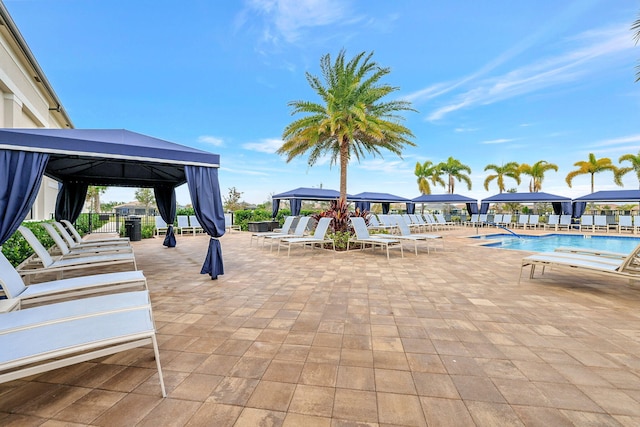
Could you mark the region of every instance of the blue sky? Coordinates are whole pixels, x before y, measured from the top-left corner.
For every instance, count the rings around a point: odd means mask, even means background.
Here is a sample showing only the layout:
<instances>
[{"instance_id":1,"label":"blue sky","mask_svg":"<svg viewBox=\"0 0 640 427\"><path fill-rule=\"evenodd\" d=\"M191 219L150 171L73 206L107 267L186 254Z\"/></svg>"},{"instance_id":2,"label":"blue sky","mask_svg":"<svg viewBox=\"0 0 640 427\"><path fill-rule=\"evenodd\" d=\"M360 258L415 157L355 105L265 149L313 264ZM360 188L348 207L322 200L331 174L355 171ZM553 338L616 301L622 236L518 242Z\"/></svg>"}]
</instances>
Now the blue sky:
<instances>
[{"instance_id":1,"label":"blue sky","mask_svg":"<svg viewBox=\"0 0 640 427\"><path fill-rule=\"evenodd\" d=\"M485 166L491 163L551 161L560 167L546 175L542 191L569 196L589 194L589 176L576 177L570 190L563 180L576 161L587 159L589 151L617 162L621 155L640 151L639 107L640 83L633 83L640 47L634 45L630 27L640 11L636 0L577 0L493 1L459 0L450 2L323 0L169 1L5 0L6 6L77 128L123 128L221 154L220 184L223 195L235 186L249 203L269 201L269 195L299 187L339 188L339 169L325 160L309 168L305 156L288 163L276 153L284 127L293 120L287 102L294 100L319 101L306 82L305 71L320 76L319 61L324 53L335 55L344 48L349 58L362 51L374 51L374 60L392 71L382 81L401 88L393 96L411 101L417 112L405 114L405 124L414 132L416 146L405 149L402 159L388 152L349 165L348 191L355 194L364 191L387 192L410 198L419 196L414 171L416 162L441 162L451 155L472 168L472 191L459 182L455 192L480 198L499 192L495 183L484 191ZM133 200L132 189L111 189L104 198L119 201ZM596 175L596 190L615 189L610 172ZM637 179L631 173L624 178L625 188L638 188ZM190 203L187 190L178 190L178 203ZM526 178L517 189L528 191ZM515 182L507 179L507 187L517 187ZM445 193L440 186L432 193Z\"/></svg>"}]
</instances>

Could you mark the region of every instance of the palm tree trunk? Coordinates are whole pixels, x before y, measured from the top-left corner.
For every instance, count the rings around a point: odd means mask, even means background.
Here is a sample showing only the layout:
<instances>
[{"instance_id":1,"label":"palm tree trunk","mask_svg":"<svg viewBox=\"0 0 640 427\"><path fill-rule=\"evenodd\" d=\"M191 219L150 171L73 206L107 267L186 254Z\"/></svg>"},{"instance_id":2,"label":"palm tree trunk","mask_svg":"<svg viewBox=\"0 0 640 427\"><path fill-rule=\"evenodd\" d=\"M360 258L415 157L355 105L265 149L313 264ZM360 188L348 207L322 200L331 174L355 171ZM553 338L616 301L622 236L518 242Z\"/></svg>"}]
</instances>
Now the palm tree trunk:
<instances>
[{"instance_id":1,"label":"palm tree trunk","mask_svg":"<svg viewBox=\"0 0 640 427\"><path fill-rule=\"evenodd\" d=\"M340 150L340 200L346 203L347 193L347 168L349 160L348 155L348 145L349 141L345 138L341 141Z\"/></svg>"}]
</instances>

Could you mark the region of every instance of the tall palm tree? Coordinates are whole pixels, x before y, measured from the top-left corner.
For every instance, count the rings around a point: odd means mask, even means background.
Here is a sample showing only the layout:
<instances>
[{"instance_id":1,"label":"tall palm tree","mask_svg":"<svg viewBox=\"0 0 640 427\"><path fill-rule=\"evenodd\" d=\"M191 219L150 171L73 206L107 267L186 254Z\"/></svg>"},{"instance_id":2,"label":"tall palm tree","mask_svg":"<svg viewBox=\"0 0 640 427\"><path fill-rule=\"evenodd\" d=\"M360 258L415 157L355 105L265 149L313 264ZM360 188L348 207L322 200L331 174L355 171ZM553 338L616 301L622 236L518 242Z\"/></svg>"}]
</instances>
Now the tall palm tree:
<instances>
[{"instance_id":1,"label":"tall palm tree","mask_svg":"<svg viewBox=\"0 0 640 427\"><path fill-rule=\"evenodd\" d=\"M537 192L541 191L545 173L550 170L558 171L558 167L556 164L550 163L544 160L536 161L533 165L521 164L519 168L521 174L529 175L531 179L529 186L529 192Z\"/></svg>"},{"instance_id":2,"label":"tall palm tree","mask_svg":"<svg viewBox=\"0 0 640 427\"><path fill-rule=\"evenodd\" d=\"M450 195L454 193L455 185L455 180L459 181L463 181L467 184L467 188L471 190L472 185L470 177L467 174L471 174L471 170L469 166L462 164L459 160L449 157L446 162L440 162L437 166L442 172L448 176L447 185L447 191ZM462 172L468 172L465 174Z\"/></svg>"},{"instance_id":3,"label":"tall palm tree","mask_svg":"<svg viewBox=\"0 0 640 427\"><path fill-rule=\"evenodd\" d=\"M485 167L484 171L492 170L496 173L488 175L484 182L484 189L488 191L490 182L495 179L498 185L499 191L501 194L506 189L504 181L504 178L507 177L514 179L519 185L521 181L520 176L519 167L517 162L509 162L500 166L494 164L490 164Z\"/></svg>"},{"instance_id":4,"label":"tall palm tree","mask_svg":"<svg viewBox=\"0 0 640 427\"><path fill-rule=\"evenodd\" d=\"M639 182L640 187L640 150L637 155L632 154L628 154L622 155L619 159L619 163L622 163L623 161L627 161L631 163L631 166L627 167L623 167L618 169L618 175L620 179L626 174L632 171L634 171Z\"/></svg>"},{"instance_id":5,"label":"tall palm tree","mask_svg":"<svg viewBox=\"0 0 640 427\"><path fill-rule=\"evenodd\" d=\"M622 186L621 178L619 175L618 168L614 165L612 163L611 159L607 158L603 158L597 159L593 153L589 153L589 157L588 161L579 161L574 164L578 169L570 172L566 177L566 182L571 189L573 178L579 175L590 174L591 178L591 193L594 193L594 174L607 171L612 171L614 175L614 181L617 185Z\"/></svg>"},{"instance_id":6,"label":"tall palm tree","mask_svg":"<svg viewBox=\"0 0 640 427\"><path fill-rule=\"evenodd\" d=\"M417 181L420 193L423 194L431 194L431 186L429 182L430 180L433 185L442 185L444 188L446 185L444 181L441 177L441 172L438 167L438 166L427 160L424 164L416 163L415 174L418 178Z\"/></svg>"},{"instance_id":7,"label":"tall palm tree","mask_svg":"<svg viewBox=\"0 0 640 427\"><path fill-rule=\"evenodd\" d=\"M632 25L631 30L635 32L634 37L633 36L636 46L640 40L640 15ZM636 65L636 82L640 81L640 65Z\"/></svg>"},{"instance_id":8,"label":"tall palm tree","mask_svg":"<svg viewBox=\"0 0 640 427\"><path fill-rule=\"evenodd\" d=\"M321 103L300 100L288 102L293 114L306 113L307 115L289 124L283 132L283 145L277 150L277 154L286 154L288 163L294 158L309 152L308 163L311 167L322 156L328 153L331 157L331 166L339 162L340 170L340 199L346 201L347 185L347 166L353 155L358 161L365 153L379 155L382 148L400 156L405 145L416 146L408 138L413 137L412 132L400 123L403 118L396 113L403 111L414 111L408 101L381 101L384 97L399 89L378 81L389 73L391 69L381 67L372 60L373 52L365 56L365 51L359 54L349 61L345 62L345 51L341 50L333 63L328 53L321 58L320 65L324 82L319 78L307 72L306 77L311 87L321 98Z\"/></svg>"}]
</instances>

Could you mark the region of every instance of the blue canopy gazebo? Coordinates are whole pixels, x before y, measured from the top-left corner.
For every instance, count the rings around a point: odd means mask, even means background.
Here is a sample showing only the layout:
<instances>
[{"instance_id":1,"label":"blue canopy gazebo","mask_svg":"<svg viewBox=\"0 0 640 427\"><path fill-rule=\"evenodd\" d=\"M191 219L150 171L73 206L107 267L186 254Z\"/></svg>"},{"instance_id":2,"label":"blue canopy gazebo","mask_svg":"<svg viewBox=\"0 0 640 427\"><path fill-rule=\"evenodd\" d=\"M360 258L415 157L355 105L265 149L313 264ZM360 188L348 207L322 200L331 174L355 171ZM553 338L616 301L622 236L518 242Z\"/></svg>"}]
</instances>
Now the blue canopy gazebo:
<instances>
[{"instance_id":1,"label":"blue canopy gazebo","mask_svg":"<svg viewBox=\"0 0 640 427\"><path fill-rule=\"evenodd\" d=\"M468 214L473 214L478 213L477 199L475 199L465 196L457 194L424 194L413 199L412 198L412 202L417 203L430 204L428 203L449 204L460 204L464 203L466 206Z\"/></svg>"},{"instance_id":2,"label":"blue canopy gazebo","mask_svg":"<svg viewBox=\"0 0 640 427\"><path fill-rule=\"evenodd\" d=\"M0 219L0 246L12 235L26 216L36 197L43 175L47 175L61 183L55 210L55 219L75 221L81 212L89 185L103 185L153 188L160 213L167 224L173 224L176 211L175 187L187 183L196 216L203 228L211 237L207 256L201 272L211 275L212 279L223 273L222 253L218 239L225 231L224 217L218 181L219 155L188 147L125 130L85 129L0 129L0 212L4 213ZM175 246L175 237L172 232L167 234L164 244L170 247Z\"/></svg>"},{"instance_id":3,"label":"blue canopy gazebo","mask_svg":"<svg viewBox=\"0 0 640 427\"><path fill-rule=\"evenodd\" d=\"M385 215L389 212L391 203L406 203L407 207L407 213L414 213L414 205L410 199L387 193L367 192L364 192L348 197L348 201L354 201L357 209L369 211L371 203L382 203L382 211Z\"/></svg>"},{"instance_id":4,"label":"blue canopy gazebo","mask_svg":"<svg viewBox=\"0 0 640 427\"><path fill-rule=\"evenodd\" d=\"M321 201L325 201L338 200L340 197L340 192L335 190L318 188L309 188L302 187L278 194L272 196L272 218L276 218L281 200L289 200L291 208L291 215L296 216L300 214L302 200ZM352 196L346 195L349 199Z\"/></svg>"},{"instance_id":5,"label":"blue canopy gazebo","mask_svg":"<svg viewBox=\"0 0 640 427\"><path fill-rule=\"evenodd\" d=\"M599 191L574 199L574 211L580 213L580 217L584 213L587 203L604 202L636 202L640 203L640 190L607 190L603 191Z\"/></svg>"},{"instance_id":6,"label":"blue canopy gazebo","mask_svg":"<svg viewBox=\"0 0 640 427\"><path fill-rule=\"evenodd\" d=\"M571 198L562 196L555 195L543 192L530 192L520 193L504 192L481 200L480 213L488 213L489 203L551 203L555 214L572 214L573 211L571 203Z\"/></svg>"}]
</instances>

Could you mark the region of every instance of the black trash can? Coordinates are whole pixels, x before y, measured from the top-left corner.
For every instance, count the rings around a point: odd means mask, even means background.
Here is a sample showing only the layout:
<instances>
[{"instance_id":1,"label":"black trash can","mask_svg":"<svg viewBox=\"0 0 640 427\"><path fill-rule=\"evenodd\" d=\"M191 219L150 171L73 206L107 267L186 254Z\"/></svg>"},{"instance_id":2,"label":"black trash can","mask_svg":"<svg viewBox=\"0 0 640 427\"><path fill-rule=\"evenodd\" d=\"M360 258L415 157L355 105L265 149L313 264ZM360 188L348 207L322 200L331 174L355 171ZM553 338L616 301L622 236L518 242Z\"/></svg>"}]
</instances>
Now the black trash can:
<instances>
[{"instance_id":1,"label":"black trash can","mask_svg":"<svg viewBox=\"0 0 640 427\"><path fill-rule=\"evenodd\" d=\"M131 216L126 218L124 222L125 232L125 236L127 237L132 241L140 241L142 237L141 234L141 217L135 216Z\"/></svg>"}]
</instances>

